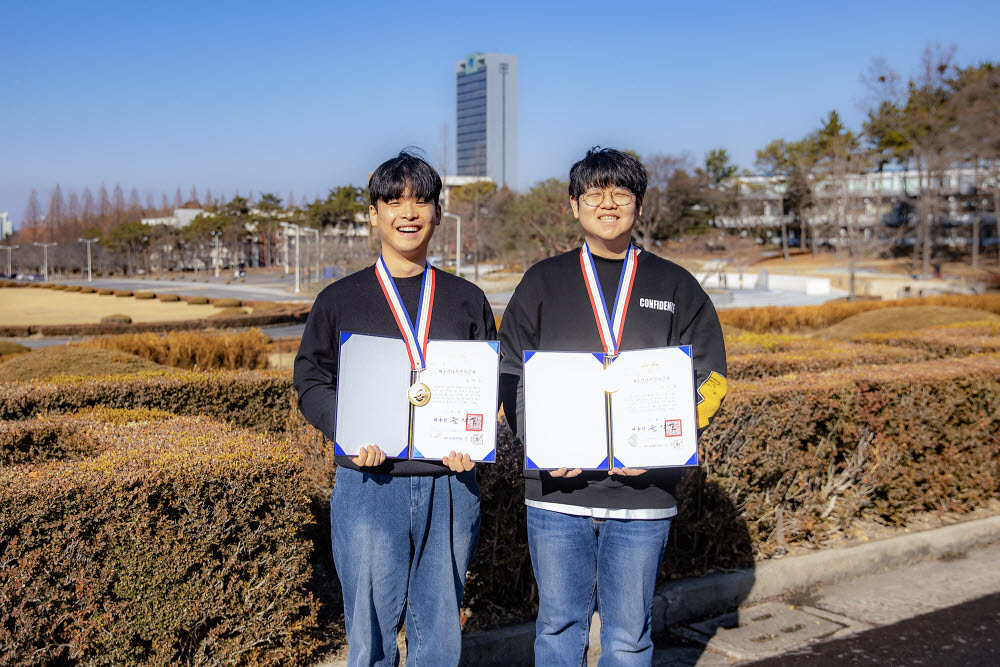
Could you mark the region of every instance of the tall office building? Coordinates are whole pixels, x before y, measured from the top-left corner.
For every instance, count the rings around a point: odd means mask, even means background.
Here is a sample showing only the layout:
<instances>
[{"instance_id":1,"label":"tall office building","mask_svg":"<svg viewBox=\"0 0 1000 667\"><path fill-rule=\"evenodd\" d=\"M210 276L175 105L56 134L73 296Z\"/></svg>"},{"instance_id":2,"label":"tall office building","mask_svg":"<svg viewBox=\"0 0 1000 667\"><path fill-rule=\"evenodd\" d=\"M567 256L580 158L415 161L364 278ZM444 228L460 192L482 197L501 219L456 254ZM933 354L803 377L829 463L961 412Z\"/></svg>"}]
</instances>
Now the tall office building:
<instances>
[{"instance_id":1,"label":"tall office building","mask_svg":"<svg viewBox=\"0 0 1000 667\"><path fill-rule=\"evenodd\" d=\"M517 188L517 105L518 57L510 55L476 53L456 63L456 128L457 176L488 177L501 186Z\"/></svg>"}]
</instances>

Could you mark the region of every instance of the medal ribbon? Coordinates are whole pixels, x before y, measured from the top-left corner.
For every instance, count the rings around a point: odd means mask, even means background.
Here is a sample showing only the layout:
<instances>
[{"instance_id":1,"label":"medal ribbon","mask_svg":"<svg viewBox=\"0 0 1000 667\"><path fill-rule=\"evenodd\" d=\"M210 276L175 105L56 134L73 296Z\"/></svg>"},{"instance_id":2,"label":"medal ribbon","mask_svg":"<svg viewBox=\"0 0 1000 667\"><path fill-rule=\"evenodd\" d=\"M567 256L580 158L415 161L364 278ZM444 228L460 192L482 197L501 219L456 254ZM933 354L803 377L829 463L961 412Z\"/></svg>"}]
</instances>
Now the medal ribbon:
<instances>
[{"instance_id":1,"label":"medal ribbon","mask_svg":"<svg viewBox=\"0 0 1000 667\"><path fill-rule=\"evenodd\" d=\"M607 355L617 356L631 293L635 278L638 250L630 242L622 268L613 308L613 317L610 316L597 275L592 255L585 242L580 253L581 267L600 336Z\"/></svg>"},{"instance_id":2,"label":"medal ribbon","mask_svg":"<svg viewBox=\"0 0 1000 667\"><path fill-rule=\"evenodd\" d=\"M376 276L392 312L407 348L412 370L419 371L425 368L425 359L435 287L434 271L429 264L425 264L418 309L417 326L414 326L404 306L394 281L386 266L381 255L375 265Z\"/></svg>"}]
</instances>

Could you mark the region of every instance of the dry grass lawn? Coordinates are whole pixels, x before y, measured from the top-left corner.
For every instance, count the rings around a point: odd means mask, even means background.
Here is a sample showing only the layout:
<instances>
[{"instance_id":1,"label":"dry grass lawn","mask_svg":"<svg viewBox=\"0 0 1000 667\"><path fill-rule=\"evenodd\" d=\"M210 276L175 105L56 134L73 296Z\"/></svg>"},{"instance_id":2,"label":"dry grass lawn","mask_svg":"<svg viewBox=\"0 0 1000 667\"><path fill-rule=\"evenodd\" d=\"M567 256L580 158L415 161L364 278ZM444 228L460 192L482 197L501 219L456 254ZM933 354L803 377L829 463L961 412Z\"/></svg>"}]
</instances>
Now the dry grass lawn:
<instances>
[{"instance_id":1,"label":"dry grass lawn","mask_svg":"<svg viewBox=\"0 0 1000 667\"><path fill-rule=\"evenodd\" d=\"M898 331L908 331L937 326L969 322L993 321L1000 322L1000 316L986 311L962 308L939 306L912 306L908 307L891 307L865 312L849 317L835 325L813 332L814 336L824 338L849 339L857 335L872 333L886 333Z\"/></svg>"},{"instance_id":2,"label":"dry grass lawn","mask_svg":"<svg viewBox=\"0 0 1000 667\"><path fill-rule=\"evenodd\" d=\"M0 289L0 308L3 324L11 326L76 324L99 323L102 317L114 314L126 314L135 322L171 321L200 319L212 315L217 310L210 305L190 305L184 302L163 303L156 299L138 300L132 297L118 297L110 295L87 294L35 288L19 288L15 289Z\"/></svg>"}]
</instances>

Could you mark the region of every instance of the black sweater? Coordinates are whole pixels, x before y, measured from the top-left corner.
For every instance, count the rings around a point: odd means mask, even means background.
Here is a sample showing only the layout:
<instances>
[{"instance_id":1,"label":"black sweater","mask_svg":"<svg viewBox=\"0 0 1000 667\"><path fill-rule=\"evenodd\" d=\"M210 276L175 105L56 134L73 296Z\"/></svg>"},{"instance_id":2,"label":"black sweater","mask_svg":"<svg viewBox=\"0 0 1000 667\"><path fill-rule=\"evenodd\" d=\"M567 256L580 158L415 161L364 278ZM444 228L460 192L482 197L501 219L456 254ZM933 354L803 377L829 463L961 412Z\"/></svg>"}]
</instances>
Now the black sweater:
<instances>
[{"instance_id":1,"label":"black sweater","mask_svg":"<svg viewBox=\"0 0 1000 667\"><path fill-rule=\"evenodd\" d=\"M523 351L528 350L602 352L603 350L580 265L578 249L539 262L526 272L508 305L500 326L501 357L501 399L509 422L523 442L524 438ZM681 267L648 252L641 252L637 259L636 273L619 349L642 349L691 344L696 388L707 398L699 404L699 424L712 419L725 392L726 361L722 332L713 304L694 277ZM657 509L677 506L673 494L684 468L653 469L634 477L610 476L604 471L586 471L574 478L555 478L545 471L526 470L526 499L577 506L622 509ZM593 257L608 310L612 311L623 261Z\"/></svg>"},{"instance_id":2,"label":"black sweater","mask_svg":"<svg viewBox=\"0 0 1000 667\"><path fill-rule=\"evenodd\" d=\"M293 383L298 395L299 408L308 421L333 442L335 434L338 361L340 332L348 332L402 338L372 266L332 283L319 294L310 312L295 361ZM483 292L475 284L434 268L436 284L429 333L430 340L496 340L496 328L492 310ZM381 466L364 469L370 472L386 473L397 476L447 473L448 469L439 461L387 459ZM416 322L422 275L408 278L396 278L395 283L412 322ZM336 464L357 470L349 456L336 456ZM386 443L381 447L386 451L400 451L406 443ZM384 399L407 401L406 395Z\"/></svg>"}]
</instances>

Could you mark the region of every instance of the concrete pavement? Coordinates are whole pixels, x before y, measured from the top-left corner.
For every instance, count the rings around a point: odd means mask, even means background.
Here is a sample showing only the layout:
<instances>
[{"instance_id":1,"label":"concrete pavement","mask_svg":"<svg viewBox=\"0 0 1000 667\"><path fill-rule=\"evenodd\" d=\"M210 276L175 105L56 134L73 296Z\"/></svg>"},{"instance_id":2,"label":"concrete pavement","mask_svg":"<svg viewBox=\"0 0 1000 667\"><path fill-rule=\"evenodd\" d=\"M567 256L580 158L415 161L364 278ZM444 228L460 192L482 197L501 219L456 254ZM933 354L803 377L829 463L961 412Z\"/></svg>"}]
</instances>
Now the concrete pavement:
<instances>
[{"instance_id":1,"label":"concrete pavement","mask_svg":"<svg viewBox=\"0 0 1000 667\"><path fill-rule=\"evenodd\" d=\"M768 561L750 569L667 583L658 589L654 607L654 667L716 667L817 651L823 642L870 639L868 632L898 626L924 614L971 603L1000 592L1000 515L848 547ZM533 622L486 632L470 633L464 637L462 665L532 665ZM595 665L600 656L599 619L595 614L588 661ZM338 667L347 663L341 658L322 662L314 667ZM949 664L943 655L927 664ZM808 658L780 664L811 664Z\"/></svg>"}]
</instances>

